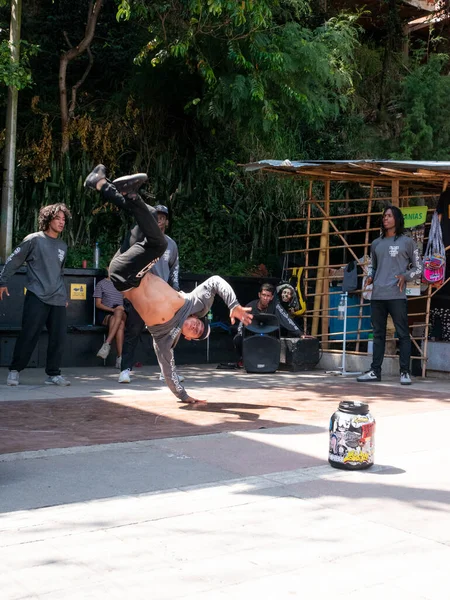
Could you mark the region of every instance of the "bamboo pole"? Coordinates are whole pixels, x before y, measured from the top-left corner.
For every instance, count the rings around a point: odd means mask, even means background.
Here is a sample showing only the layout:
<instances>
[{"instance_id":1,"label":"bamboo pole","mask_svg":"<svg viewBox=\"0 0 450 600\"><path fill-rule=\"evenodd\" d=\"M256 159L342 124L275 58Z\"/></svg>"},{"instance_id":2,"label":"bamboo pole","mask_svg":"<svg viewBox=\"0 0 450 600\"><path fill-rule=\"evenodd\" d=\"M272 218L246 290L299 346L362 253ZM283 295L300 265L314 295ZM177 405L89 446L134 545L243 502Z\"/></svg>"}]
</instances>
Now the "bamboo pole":
<instances>
[{"instance_id":1,"label":"bamboo pole","mask_svg":"<svg viewBox=\"0 0 450 600\"><path fill-rule=\"evenodd\" d=\"M425 378L426 376L426 366L428 347L429 323L429 316L431 303L432 291L432 287L430 284L427 289L427 298L426 309L424 341L423 346L423 350L422 354L425 359L422 364L422 377Z\"/></svg>"},{"instance_id":2,"label":"bamboo pole","mask_svg":"<svg viewBox=\"0 0 450 600\"><path fill-rule=\"evenodd\" d=\"M375 216L382 215L383 211L368 213L370 212L358 213L353 213L342 215L332 215L328 217L313 217L309 220L314 221L323 221L324 218L333 219L331 220L341 219L358 218L370 216ZM305 222L307 219L304 217L297 218L283 219L283 222ZM427 208L427 213L435 213L435 208ZM320 202L319 200L315 202Z\"/></svg>"},{"instance_id":3,"label":"bamboo pole","mask_svg":"<svg viewBox=\"0 0 450 600\"><path fill-rule=\"evenodd\" d=\"M391 186L392 192L392 203L393 205L398 207L399 205L400 187L400 183L399 179L393 179L392 182Z\"/></svg>"},{"instance_id":4,"label":"bamboo pole","mask_svg":"<svg viewBox=\"0 0 450 600\"><path fill-rule=\"evenodd\" d=\"M318 276L323 276L327 253L326 249L328 245L328 237L330 221L324 220L322 223L322 230L320 240L320 249L318 261L318 268L319 266ZM323 280L317 280L316 283L314 303L314 310L320 310L321 304L321 299L323 288ZM330 181L326 180L324 184L325 205L329 208L330 190ZM319 325L319 317L314 315L311 330L313 336L317 336ZM320 207L321 210L326 214L326 212Z\"/></svg>"},{"instance_id":5,"label":"bamboo pole","mask_svg":"<svg viewBox=\"0 0 450 600\"><path fill-rule=\"evenodd\" d=\"M316 248L309 248L308 250L304 249L293 250L285 251L281 252L284 254L295 253L301 253L309 251L313 252L314 251L318 251L321 249L318 247ZM346 248L348 247L345 245L339 245L337 246L330 246L329 249L332 250ZM352 248L359 247L363 247L367 244L363 243L360 243L362 244L352 244Z\"/></svg>"},{"instance_id":6,"label":"bamboo pole","mask_svg":"<svg viewBox=\"0 0 450 600\"><path fill-rule=\"evenodd\" d=\"M322 291L323 295L322 306L322 322L321 331L329 332L329 287L328 268L323 271L321 276L324 277L323 287ZM328 191L325 185L325 210L329 216L330 212L330 195L331 183L328 181ZM327 235L326 242L326 264L329 264L330 260L329 248L330 244L330 240L329 235ZM328 339L321 345L324 350L328 350ZM320 271L316 272L319 276Z\"/></svg>"},{"instance_id":7,"label":"bamboo pole","mask_svg":"<svg viewBox=\"0 0 450 600\"><path fill-rule=\"evenodd\" d=\"M428 194L416 193L418 194L404 195L398 196L401 198L408 198L406 199L415 198L437 198L440 193ZM392 196L378 196L374 198L374 202L379 202L390 201L393 199ZM348 202L365 202L368 200L368 196L364 198L354 198L348 199ZM331 199L329 204L347 202L347 199L343 198L344 199Z\"/></svg>"},{"instance_id":8,"label":"bamboo pole","mask_svg":"<svg viewBox=\"0 0 450 600\"><path fill-rule=\"evenodd\" d=\"M308 275L309 259L310 229L311 205L311 200L313 192L313 180L311 180L309 186L308 198L307 213L307 236L306 240L305 271L305 280L304 278L305 286L305 302L308 296L308 284L307 282L309 278ZM306 310L305 315L303 319L305 334L308 330L307 327L307 323Z\"/></svg>"},{"instance_id":9,"label":"bamboo pole","mask_svg":"<svg viewBox=\"0 0 450 600\"><path fill-rule=\"evenodd\" d=\"M358 258L346 240L343 236L344 233L350 233L348 232L340 232L332 220L330 220L329 223L335 231L336 232L332 232L332 234L338 235L346 246L346 247L355 260L358 260ZM322 207L318 206L318 207L322 212L326 217L326 214ZM328 223L328 221L324 221L324 223Z\"/></svg>"},{"instance_id":10,"label":"bamboo pole","mask_svg":"<svg viewBox=\"0 0 450 600\"><path fill-rule=\"evenodd\" d=\"M335 232L330 232L329 235L339 235L353 233L358 233L362 231L360 230L353 230L339 231L338 232L337 227ZM281 236L280 235L279 239L284 239L305 238L307 234L295 234L297 235ZM309 235L311 236L309 237L319 237L323 234L321 233L313 233ZM370 231L379 231L379 227L375 228L371 228Z\"/></svg>"}]
</instances>

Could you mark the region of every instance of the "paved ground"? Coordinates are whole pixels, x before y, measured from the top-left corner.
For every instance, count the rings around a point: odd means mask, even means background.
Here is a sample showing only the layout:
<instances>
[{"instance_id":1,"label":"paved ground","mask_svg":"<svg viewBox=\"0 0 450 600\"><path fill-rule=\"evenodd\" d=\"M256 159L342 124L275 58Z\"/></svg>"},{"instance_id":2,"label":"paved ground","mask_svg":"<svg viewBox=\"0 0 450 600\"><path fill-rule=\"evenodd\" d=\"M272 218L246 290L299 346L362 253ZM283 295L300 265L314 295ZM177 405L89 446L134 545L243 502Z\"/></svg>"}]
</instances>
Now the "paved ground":
<instances>
[{"instance_id":1,"label":"paved ground","mask_svg":"<svg viewBox=\"0 0 450 600\"><path fill-rule=\"evenodd\" d=\"M448 566L450 555L450 448L447 440L450 423L450 381L418 381L410 388L400 388L396 379L373 385L314 374L279 373L262 377L195 367L182 368L189 392L212 402L207 409L193 410L183 406L155 379L155 369L143 369L130 387L117 385L117 374L101 368L67 373L74 383L69 389L43 386L44 373L39 370L24 371L19 388L0 387L0 548L0 600L37 599L59 600L106 599L237 599L252 597L288 599L294 597L373 598L448 599ZM327 465L328 420L341 398L368 400L377 421L375 468L364 472L336 471ZM0 370L0 381L6 380L6 370Z\"/></svg>"}]
</instances>

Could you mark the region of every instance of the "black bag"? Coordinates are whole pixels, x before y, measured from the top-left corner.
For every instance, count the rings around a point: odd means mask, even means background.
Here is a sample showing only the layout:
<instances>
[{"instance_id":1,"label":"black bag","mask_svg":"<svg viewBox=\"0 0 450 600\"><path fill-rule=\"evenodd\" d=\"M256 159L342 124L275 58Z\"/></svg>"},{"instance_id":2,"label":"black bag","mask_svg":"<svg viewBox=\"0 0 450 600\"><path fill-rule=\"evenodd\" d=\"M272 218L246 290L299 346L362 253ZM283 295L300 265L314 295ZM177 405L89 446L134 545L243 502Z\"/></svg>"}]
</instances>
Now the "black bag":
<instances>
[{"instance_id":1,"label":"black bag","mask_svg":"<svg viewBox=\"0 0 450 600\"><path fill-rule=\"evenodd\" d=\"M362 275L363 273L362 269L356 260L352 261L345 267L344 272L342 287L342 291L345 292L351 293L359 289L358 286L358 277Z\"/></svg>"},{"instance_id":2,"label":"black bag","mask_svg":"<svg viewBox=\"0 0 450 600\"><path fill-rule=\"evenodd\" d=\"M303 338L281 338L281 348L280 363L284 364L285 368L290 371L303 371L312 370L319 363L321 356L321 347L320 342L317 338L311 337L305 337Z\"/></svg>"}]
</instances>

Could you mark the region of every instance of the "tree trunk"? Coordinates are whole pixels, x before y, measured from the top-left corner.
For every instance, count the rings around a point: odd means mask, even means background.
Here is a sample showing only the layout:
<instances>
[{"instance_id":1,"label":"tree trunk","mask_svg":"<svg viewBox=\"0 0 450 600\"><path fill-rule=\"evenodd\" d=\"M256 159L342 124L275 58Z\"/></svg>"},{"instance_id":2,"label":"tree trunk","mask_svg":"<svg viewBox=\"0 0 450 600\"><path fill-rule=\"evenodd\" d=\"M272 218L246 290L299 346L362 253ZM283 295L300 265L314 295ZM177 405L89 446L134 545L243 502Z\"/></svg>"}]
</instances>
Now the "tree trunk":
<instances>
[{"instance_id":1,"label":"tree trunk","mask_svg":"<svg viewBox=\"0 0 450 600\"><path fill-rule=\"evenodd\" d=\"M61 154L63 155L69 151L69 123L71 116L69 112L67 93L67 69L70 61L79 56L88 50L93 39L99 14L103 5L103 0L89 1L88 17L84 37L78 45L70 48L67 52L63 53L60 59L59 80L60 107L61 115L61 129L62 133ZM71 111L72 115L75 108L76 98L76 93L79 87L84 80L87 72L77 85L73 87L72 94ZM90 69L91 63L90 59L88 70Z\"/></svg>"}]
</instances>

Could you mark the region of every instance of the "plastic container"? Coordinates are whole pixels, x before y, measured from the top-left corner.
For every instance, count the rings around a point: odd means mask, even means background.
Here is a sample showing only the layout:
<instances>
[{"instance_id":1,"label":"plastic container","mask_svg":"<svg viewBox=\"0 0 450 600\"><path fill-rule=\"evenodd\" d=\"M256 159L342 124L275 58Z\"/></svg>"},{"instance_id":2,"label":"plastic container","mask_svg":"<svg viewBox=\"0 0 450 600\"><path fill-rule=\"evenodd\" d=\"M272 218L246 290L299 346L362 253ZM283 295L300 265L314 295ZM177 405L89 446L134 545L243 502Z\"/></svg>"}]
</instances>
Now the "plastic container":
<instances>
[{"instance_id":1,"label":"plastic container","mask_svg":"<svg viewBox=\"0 0 450 600\"><path fill-rule=\"evenodd\" d=\"M338 307L338 317L340 320L344 320L345 318L346 307L345 298L346 297L342 296L341 297Z\"/></svg>"},{"instance_id":2,"label":"plastic container","mask_svg":"<svg viewBox=\"0 0 450 600\"><path fill-rule=\"evenodd\" d=\"M374 463L375 437L375 420L369 411L369 405L361 402L344 401L339 404L338 410L331 416L330 423L329 452L329 462L332 467L349 470L360 470L370 468Z\"/></svg>"},{"instance_id":3,"label":"plastic container","mask_svg":"<svg viewBox=\"0 0 450 600\"><path fill-rule=\"evenodd\" d=\"M368 341L367 350L368 354L373 354L373 334L369 334L368 337Z\"/></svg>"},{"instance_id":4,"label":"plastic container","mask_svg":"<svg viewBox=\"0 0 450 600\"><path fill-rule=\"evenodd\" d=\"M100 243L96 242L94 250L94 268L97 269L99 268L100 262L100 249L99 244Z\"/></svg>"}]
</instances>

